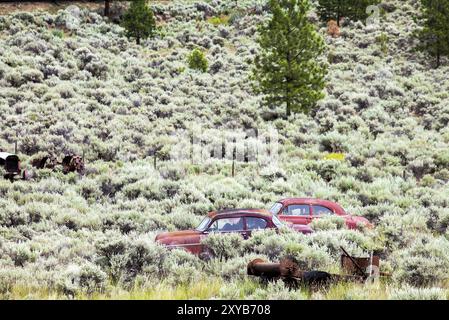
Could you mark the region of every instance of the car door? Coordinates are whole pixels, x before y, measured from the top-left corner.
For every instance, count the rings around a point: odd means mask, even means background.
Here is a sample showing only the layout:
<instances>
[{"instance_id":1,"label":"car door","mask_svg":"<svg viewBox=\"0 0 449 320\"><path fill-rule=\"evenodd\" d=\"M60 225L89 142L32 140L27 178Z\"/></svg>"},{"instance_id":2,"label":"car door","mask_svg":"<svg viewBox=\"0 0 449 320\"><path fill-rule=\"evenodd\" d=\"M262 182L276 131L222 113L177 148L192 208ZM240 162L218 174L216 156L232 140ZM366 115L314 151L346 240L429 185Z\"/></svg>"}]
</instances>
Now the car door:
<instances>
[{"instance_id":1,"label":"car door","mask_svg":"<svg viewBox=\"0 0 449 320\"><path fill-rule=\"evenodd\" d=\"M306 204L293 204L284 206L282 210L279 215L279 218L284 221L294 224L298 224L305 225L311 222L311 210L310 205Z\"/></svg>"},{"instance_id":2,"label":"car door","mask_svg":"<svg viewBox=\"0 0 449 320\"><path fill-rule=\"evenodd\" d=\"M312 219L315 219L330 216L336 214L331 209L325 206L321 205L312 205Z\"/></svg>"},{"instance_id":3,"label":"car door","mask_svg":"<svg viewBox=\"0 0 449 320\"><path fill-rule=\"evenodd\" d=\"M193 234L189 236L187 236L184 240L185 244L184 245L184 249L194 254L200 254L203 250L203 246L201 242L203 238L207 236L207 234Z\"/></svg>"}]
</instances>

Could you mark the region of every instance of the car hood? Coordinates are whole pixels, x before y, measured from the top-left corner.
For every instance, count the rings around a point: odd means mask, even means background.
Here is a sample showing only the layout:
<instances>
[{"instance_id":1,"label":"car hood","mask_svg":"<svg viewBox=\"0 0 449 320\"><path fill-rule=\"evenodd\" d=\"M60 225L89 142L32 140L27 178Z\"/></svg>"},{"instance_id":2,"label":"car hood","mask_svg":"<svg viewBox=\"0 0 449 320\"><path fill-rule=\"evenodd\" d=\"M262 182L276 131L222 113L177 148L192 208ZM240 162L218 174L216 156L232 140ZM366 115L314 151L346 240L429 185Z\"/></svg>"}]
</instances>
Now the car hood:
<instances>
[{"instance_id":1,"label":"car hood","mask_svg":"<svg viewBox=\"0 0 449 320\"><path fill-rule=\"evenodd\" d=\"M312 228L310 226L306 225L291 225L290 227L295 230L295 231L300 232L304 234L309 234L314 232Z\"/></svg>"},{"instance_id":2,"label":"car hood","mask_svg":"<svg viewBox=\"0 0 449 320\"><path fill-rule=\"evenodd\" d=\"M158 241L169 238L171 239L181 237L192 236L201 234L201 232L196 230L182 230L184 231L179 231L167 232L161 233L157 235L155 240Z\"/></svg>"}]
</instances>

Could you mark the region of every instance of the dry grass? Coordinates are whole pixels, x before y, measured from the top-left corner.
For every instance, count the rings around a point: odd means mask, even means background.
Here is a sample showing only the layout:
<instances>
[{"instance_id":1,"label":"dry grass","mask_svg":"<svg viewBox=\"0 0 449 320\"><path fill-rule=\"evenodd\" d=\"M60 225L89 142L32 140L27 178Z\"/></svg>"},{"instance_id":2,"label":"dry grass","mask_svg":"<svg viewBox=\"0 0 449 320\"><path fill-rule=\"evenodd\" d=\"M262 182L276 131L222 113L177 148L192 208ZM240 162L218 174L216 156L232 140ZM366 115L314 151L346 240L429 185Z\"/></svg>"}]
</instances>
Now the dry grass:
<instances>
[{"instance_id":1,"label":"dry grass","mask_svg":"<svg viewBox=\"0 0 449 320\"><path fill-rule=\"evenodd\" d=\"M104 293L96 292L92 294L78 294L73 298L77 300L176 300L199 299L201 300L210 299L218 296L220 291L224 284L221 278L212 278L210 279L203 279L189 285L171 285L165 282L161 282L151 287L135 287L130 290L126 290L120 287L112 286L108 287ZM11 288L8 293L0 293L0 300L57 300L68 299L69 297L60 292L41 287L33 287L18 285Z\"/></svg>"},{"instance_id":2,"label":"dry grass","mask_svg":"<svg viewBox=\"0 0 449 320\"><path fill-rule=\"evenodd\" d=\"M234 293L231 298L229 295L222 296L222 290L229 284L224 282L222 278L216 277L206 277L189 284L174 285L167 282L163 281L152 286L148 286L141 287L137 285L133 288L127 289L118 286L110 285L102 293L98 292L91 294L80 293L73 297L68 297L61 292L42 287L29 287L22 285L18 285L11 288L8 293L0 293L0 299L23 300L27 299L36 300L62 300L66 299L85 300L196 300L219 299L236 299L243 300L248 298L258 290L267 290L267 287L257 280L252 278L248 278L233 282ZM390 299L392 292L398 289L389 281L385 279L374 283L363 283L343 282L335 283L328 287L312 290L308 288L302 287L296 290L301 291L306 299L313 300L383 300ZM445 286L440 286L447 294L449 299L449 292Z\"/></svg>"}]
</instances>

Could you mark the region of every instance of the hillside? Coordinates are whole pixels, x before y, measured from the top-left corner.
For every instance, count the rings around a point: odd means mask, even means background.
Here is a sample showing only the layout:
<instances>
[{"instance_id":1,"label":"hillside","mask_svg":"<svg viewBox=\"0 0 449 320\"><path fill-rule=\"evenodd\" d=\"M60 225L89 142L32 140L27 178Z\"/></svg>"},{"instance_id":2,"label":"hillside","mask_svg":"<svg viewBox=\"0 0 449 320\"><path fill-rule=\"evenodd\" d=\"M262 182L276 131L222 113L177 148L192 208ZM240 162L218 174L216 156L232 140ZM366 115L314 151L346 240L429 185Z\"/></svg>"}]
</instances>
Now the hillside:
<instances>
[{"instance_id":1,"label":"hillside","mask_svg":"<svg viewBox=\"0 0 449 320\"><path fill-rule=\"evenodd\" d=\"M416 41L413 35L419 24L410 18L419 11L419 1L384 0L380 24L366 26L364 21L343 23L340 39L326 35L326 26L313 11L309 16L326 39L328 68L326 96L310 115L296 114L285 120L283 106L260 106L261 96L254 93L250 77L253 58L259 49L255 41L257 24L268 17L262 0L241 0L237 10L232 0L176 1L152 5L160 27L158 34L139 45L126 38L124 29L90 10L73 7L55 12L18 12L0 16L0 150L12 152L17 141L18 153L31 178L27 181L0 180L0 298L78 297L175 298L323 299L328 298L448 298L449 240L449 61L436 70L425 53L415 51ZM225 208L244 207L269 208L276 200L292 196L309 196L337 201L350 212L367 218L377 226L374 230L347 230L334 220L316 224L316 232L308 237L286 230L280 234L266 231L239 243L224 241L228 259L205 261L182 251L166 249L153 243L157 232L196 227L207 212ZM391 279L374 285L341 284L315 292L286 290L280 282L266 286L245 276L247 262L258 256L274 261L286 253L294 255L305 267L338 272L340 245L356 256L375 250L381 253L382 271L393 274ZM277 132L277 158L235 162L235 177L231 176L232 159L173 159L173 155L184 150L192 135L205 142L216 141L220 133L257 132ZM86 156L86 174L82 176L31 168L31 161L48 153L59 156L72 153ZM205 74L188 69L187 56L197 46L205 50L210 69ZM384 51L378 36L388 35Z\"/></svg>"}]
</instances>

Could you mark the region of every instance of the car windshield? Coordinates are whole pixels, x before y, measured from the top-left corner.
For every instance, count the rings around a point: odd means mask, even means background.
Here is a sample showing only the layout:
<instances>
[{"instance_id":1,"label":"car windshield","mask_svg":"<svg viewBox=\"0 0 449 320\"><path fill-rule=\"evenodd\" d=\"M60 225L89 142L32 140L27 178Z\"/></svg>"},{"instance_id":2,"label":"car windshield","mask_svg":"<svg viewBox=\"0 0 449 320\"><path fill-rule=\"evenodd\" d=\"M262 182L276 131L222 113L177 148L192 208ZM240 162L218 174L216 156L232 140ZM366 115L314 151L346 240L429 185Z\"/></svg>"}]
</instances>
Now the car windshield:
<instances>
[{"instance_id":1,"label":"car windshield","mask_svg":"<svg viewBox=\"0 0 449 320\"><path fill-rule=\"evenodd\" d=\"M281 222L277 216L273 215L272 218L273 223L274 223L277 228L280 228L284 226L282 222Z\"/></svg>"},{"instance_id":2,"label":"car windshield","mask_svg":"<svg viewBox=\"0 0 449 320\"><path fill-rule=\"evenodd\" d=\"M211 220L209 217L207 217L202 220L202 221L196 229L198 231L205 231L209 224Z\"/></svg>"},{"instance_id":3,"label":"car windshield","mask_svg":"<svg viewBox=\"0 0 449 320\"><path fill-rule=\"evenodd\" d=\"M282 205L281 203L275 203L270 209L269 211L274 215L277 215L278 214L280 209L281 209Z\"/></svg>"}]
</instances>

